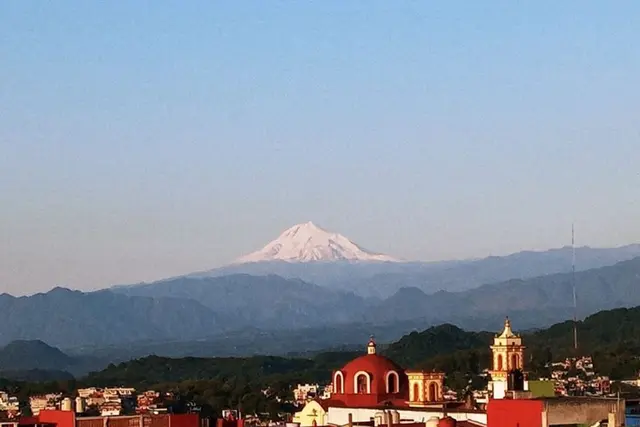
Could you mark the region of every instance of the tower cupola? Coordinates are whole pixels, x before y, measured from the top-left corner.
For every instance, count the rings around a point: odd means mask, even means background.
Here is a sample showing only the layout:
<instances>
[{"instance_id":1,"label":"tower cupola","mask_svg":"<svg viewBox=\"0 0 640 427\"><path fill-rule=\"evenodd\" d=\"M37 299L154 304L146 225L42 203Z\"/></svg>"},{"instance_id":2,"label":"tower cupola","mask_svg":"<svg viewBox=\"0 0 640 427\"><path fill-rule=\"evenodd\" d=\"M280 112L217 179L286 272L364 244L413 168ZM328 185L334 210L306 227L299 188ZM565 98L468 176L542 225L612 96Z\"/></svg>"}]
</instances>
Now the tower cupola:
<instances>
[{"instance_id":1,"label":"tower cupola","mask_svg":"<svg viewBox=\"0 0 640 427\"><path fill-rule=\"evenodd\" d=\"M367 354L370 355L375 355L376 353L376 344L373 336L371 336L367 346Z\"/></svg>"},{"instance_id":2,"label":"tower cupola","mask_svg":"<svg viewBox=\"0 0 640 427\"><path fill-rule=\"evenodd\" d=\"M514 334L511 328L511 323L508 317L507 316L504 323L504 327L502 332L499 336L499 338L516 338L519 337L515 334Z\"/></svg>"}]
</instances>

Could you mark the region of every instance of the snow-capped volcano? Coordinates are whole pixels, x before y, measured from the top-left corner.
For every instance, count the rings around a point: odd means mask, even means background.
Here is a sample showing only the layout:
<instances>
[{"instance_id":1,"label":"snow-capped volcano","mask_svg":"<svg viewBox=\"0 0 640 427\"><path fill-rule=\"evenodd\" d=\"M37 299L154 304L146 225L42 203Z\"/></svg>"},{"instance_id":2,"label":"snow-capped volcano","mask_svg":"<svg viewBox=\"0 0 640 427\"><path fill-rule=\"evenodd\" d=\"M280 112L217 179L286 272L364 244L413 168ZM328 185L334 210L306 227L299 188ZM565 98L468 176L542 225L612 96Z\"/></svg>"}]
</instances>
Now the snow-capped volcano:
<instances>
[{"instance_id":1,"label":"snow-capped volcano","mask_svg":"<svg viewBox=\"0 0 640 427\"><path fill-rule=\"evenodd\" d=\"M235 264L270 261L306 262L315 261L376 261L399 262L395 258L382 254L370 252L362 248L344 236L324 230L311 222L296 225L284 231L279 237L267 244L264 248L235 260Z\"/></svg>"}]
</instances>

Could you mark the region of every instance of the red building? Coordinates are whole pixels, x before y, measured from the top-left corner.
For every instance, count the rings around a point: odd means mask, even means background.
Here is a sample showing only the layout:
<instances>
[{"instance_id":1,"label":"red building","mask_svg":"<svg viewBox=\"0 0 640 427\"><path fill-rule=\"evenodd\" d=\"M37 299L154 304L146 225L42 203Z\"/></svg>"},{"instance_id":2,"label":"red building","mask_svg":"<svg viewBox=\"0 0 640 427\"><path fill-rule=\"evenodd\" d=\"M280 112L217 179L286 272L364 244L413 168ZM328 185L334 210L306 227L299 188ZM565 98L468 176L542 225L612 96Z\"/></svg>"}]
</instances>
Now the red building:
<instances>
[{"instance_id":1,"label":"red building","mask_svg":"<svg viewBox=\"0 0 640 427\"><path fill-rule=\"evenodd\" d=\"M487 427L535 427L591 425L604 421L608 422L610 427L624 426L624 419L625 405L624 400L600 398L563 398L551 397L553 398L529 399L493 399L489 401L487 408Z\"/></svg>"}]
</instances>

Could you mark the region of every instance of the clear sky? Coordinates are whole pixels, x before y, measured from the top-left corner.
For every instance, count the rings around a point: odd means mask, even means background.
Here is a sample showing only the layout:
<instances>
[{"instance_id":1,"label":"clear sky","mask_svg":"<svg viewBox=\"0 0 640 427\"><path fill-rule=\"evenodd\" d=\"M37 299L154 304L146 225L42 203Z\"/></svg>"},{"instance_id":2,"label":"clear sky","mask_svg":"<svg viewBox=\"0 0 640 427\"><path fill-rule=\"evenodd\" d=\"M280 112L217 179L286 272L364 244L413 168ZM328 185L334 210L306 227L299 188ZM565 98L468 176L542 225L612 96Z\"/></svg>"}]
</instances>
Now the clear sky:
<instances>
[{"instance_id":1,"label":"clear sky","mask_svg":"<svg viewBox=\"0 0 640 427\"><path fill-rule=\"evenodd\" d=\"M23 295L59 285L82 289L157 279L218 266L261 246L295 223L311 220L370 249L409 259L428 260L473 257L561 246L570 243L570 223L575 220L580 245L613 246L640 241L640 2L634 1L275 1L45 1L9 0L0 2L0 291Z\"/></svg>"}]
</instances>

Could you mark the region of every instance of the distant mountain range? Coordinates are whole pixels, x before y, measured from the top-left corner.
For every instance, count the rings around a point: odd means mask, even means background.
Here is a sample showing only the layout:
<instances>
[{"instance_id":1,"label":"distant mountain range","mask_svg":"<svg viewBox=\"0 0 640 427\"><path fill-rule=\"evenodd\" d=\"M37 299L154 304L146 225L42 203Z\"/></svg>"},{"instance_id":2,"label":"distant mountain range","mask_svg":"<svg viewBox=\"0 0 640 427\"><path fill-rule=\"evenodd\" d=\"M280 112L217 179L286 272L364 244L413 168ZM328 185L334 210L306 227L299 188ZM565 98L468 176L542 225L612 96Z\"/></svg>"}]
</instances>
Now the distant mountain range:
<instances>
[{"instance_id":1,"label":"distant mountain range","mask_svg":"<svg viewBox=\"0 0 640 427\"><path fill-rule=\"evenodd\" d=\"M356 262L307 262L303 263L283 262L265 262L234 265L204 272L190 274L186 277L216 277L234 274L248 274L256 276L273 274L286 278L297 278L329 289L352 292L363 297L370 297L383 299L392 295L402 288L415 287L427 293L442 291L455 292L468 290L487 284L503 282L513 279L526 279L559 273L571 272L572 250L569 246L540 252L526 251L502 257L490 257L477 260L447 261L430 263L408 262L382 263ZM640 244L634 244L617 248L598 248L582 247L576 248L576 271L582 271L611 265L640 256Z\"/></svg>"},{"instance_id":2,"label":"distant mountain range","mask_svg":"<svg viewBox=\"0 0 640 427\"><path fill-rule=\"evenodd\" d=\"M57 288L47 293L17 298L5 294L0 296L0 345L15 340L40 340L62 348L97 348L109 346L152 348L158 343L170 343L175 350L182 347L175 342L197 342L215 353L210 343L216 342L220 352L230 352L224 338L232 335L236 352L253 353L252 344L261 342L259 337L294 336L296 330L306 329L311 336L292 340L282 351L303 351L332 345L332 339L344 333L345 339L335 344L350 346L349 336L382 330L391 337L397 337L408 331L446 322L470 329L495 329L506 314L524 328L542 327L572 317L571 273L560 273L523 280L517 279L491 284L460 292L438 292L430 295L418 288L402 288L387 299L366 298L345 291L330 289L295 279L287 279L277 276L252 276L244 274L206 278L182 277L145 285L124 287L88 293ZM640 304L640 257L610 266L578 272L576 276L580 317L600 310ZM190 351L198 352L199 345L186 344ZM314 330L324 330L320 337Z\"/></svg>"},{"instance_id":3,"label":"distant mountain range","mask_svg":"<svg viewBox=\"0 0 640 427\"><path fill-rule=\"evenodd\" d=\"M427 294L416 288L404 288L378 306L372 317L377 321L390 322L415 318L415 312L428 313L429 317L451 320L465 318L469 319L474 318L478 319L494 316L502 317L506 315L514 317L533 313L541 319L557 321L571 317L573 310L572 285L572 273L560 273L523 280L514 279L499 283L484 285L467 291L455 293L441 291L434 294ZM623 261L614 265L575 273L578 302L578 316L583 317L601 310L640 305L640 295L637 291L640 287L640 257L627 261ZM535 325L522 318L527 327L543 326L545 322Z\"/></svg>"},{"instance_id":4,"label":"distant mountain range","mask_svg":"<svg viewBox=\"0 0 640 427\"><path fill-rule=\"evenodd\" d=\"M211 310L220 319L224 329L238 329L248 327L259 327L263 329L290 329L328 324L346 323L365 319L366 308L373 304L360 297L348 292L331 290L299 279L285 279L279 276L252 276L245 273L225 276L204 278L184 277L138 286L115 288L118 293L139 297L154 297L186 299L196 301Z\"/></svg>"},{"instance_id":5,"label":"distant mountain range","mask_svg":"<svg viewBox=\"0 0 640 427\"><path fill-rule=\"evenodd\" d=\"M242 259L261 259L256 254L263 254L268 261L242 263L215 270L143 284L123 286L87 293L60 288L44 293L23 297L0 294L0 346L15 340L39 340L84 355L99 352L117 361L149 352L204 355L221 354L236 355L260 352L305 352L333 346L348 348L373 331L394 339L409 331L447 322L469 329L495 329L507 314L525 328L541 327L569 318L571 313L571 247L541 252L523 252L503 257L433 263L391 262L392 258L364 250L344 237L307 223L290 228L264 250ZM640 244L610 249L576 248L579 315L584 316L600 310L640 304L637 292L640 274ZM273 346L273 342L287 342L287 346Z\"/></svg>"},{"instance_id":6,"label":"distant mountain range","mask_svg":"<svg viewBox=\"0 0 640 427\"><path fill-rule=\"evenodd\" d=\"M66 354L57 348L50 346L39 340L18 340L12 342L0 349L0 378L13 380L39 382L70 379L77 375L83 375L94 370L100 370L106 366L106 361L92 357L83 356L73 357Z\"/></svg>"},{"instance_id":7,"label":"distant mountain range","mask_svg":"<svg viewBox=\"0 0 640 427\"><path fill-rule=\"evenodd\" d=\"M206 331L218 331L218 322L216 314L198 302L192 299L153 298L149 297L133 297L109 291L102 291L86 293L58 287L46 293L41 293L30 296L16 297L5 294L0 295L0 345L15 340L41 340L54 345L65 346L118 343L148 340L161 340L179 337L190 339L200 338Z\"/></svg>"},{"instance_id":8,"label":"distant mountain range","mask_svg":"<svg viewBox=\"0 0 640 427\"><path fill-rule=\"evenodd\" d=\"M451 292L468 290L485 284L502 282L512 279L526 279L544 275L567 272L571 270L573 250L569 247L538 252L526 251L499 257L494 256L476 260L429 262L402 261L394 257L366 250L346 237L324 229L309 222L292 226L262 249L239 258L230 265L207 271L188 274L187 277L215 277L236 274L247 274L256 276L277 275L286 278L294 278L335 290L352 292L363 297L387 298L403 287L416 287L429 294L442 290ZM598 248L582 247L576 248L576 271L606 266L640 256L640 245L635 244L616 248Z\"/></svg>"}]
</instances>

